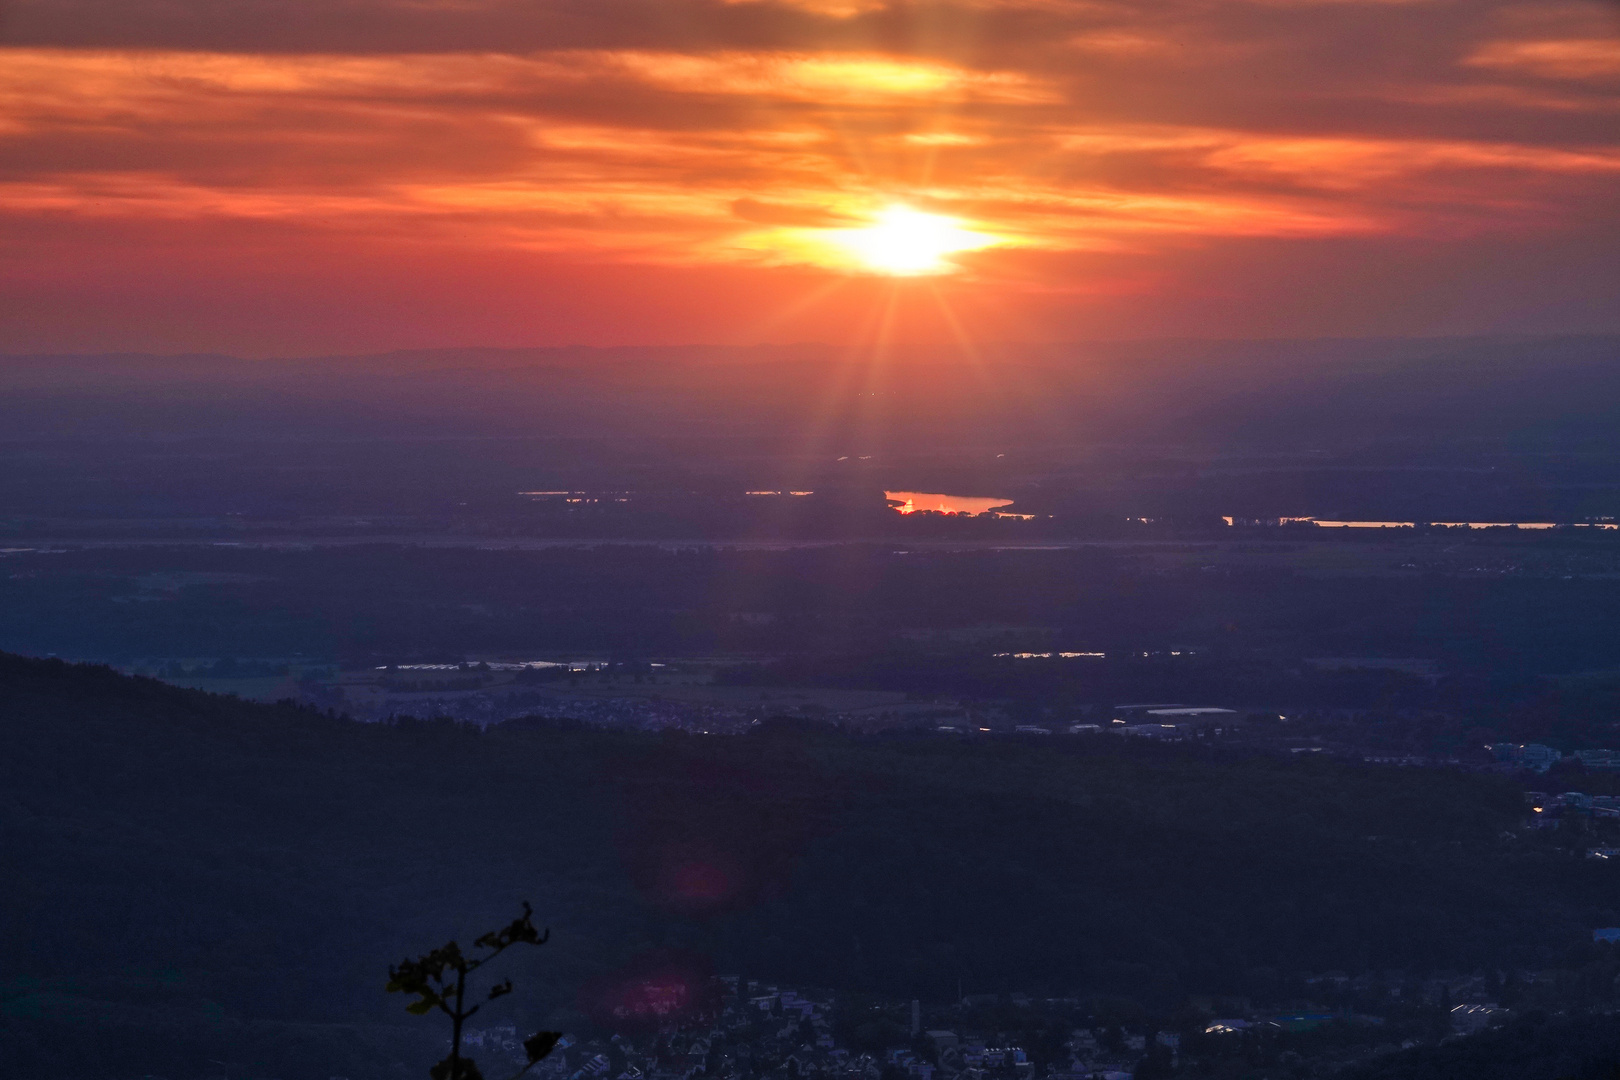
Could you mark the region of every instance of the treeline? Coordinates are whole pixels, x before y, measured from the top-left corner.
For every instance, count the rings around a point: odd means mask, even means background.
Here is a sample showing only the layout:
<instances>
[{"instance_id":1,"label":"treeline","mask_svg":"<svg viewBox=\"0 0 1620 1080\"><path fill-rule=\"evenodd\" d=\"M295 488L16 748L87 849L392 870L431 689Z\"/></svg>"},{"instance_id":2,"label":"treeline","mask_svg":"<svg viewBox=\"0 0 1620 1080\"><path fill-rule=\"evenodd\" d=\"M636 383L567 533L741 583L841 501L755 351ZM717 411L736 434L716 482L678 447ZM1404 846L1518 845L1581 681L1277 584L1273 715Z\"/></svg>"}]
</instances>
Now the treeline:
<instances>
[{"instance_id":1,"label":"treeline","mask_svg":"<svg viewBox=\"0 0 1620 1080\"><path fill-rule=\"evenodd\" d=\"M899 691L922 696L950 695L976 700L1009 700L1020 716L1090 718L1094 707L1148 700L1270 708L1279 707L1436 709L1449 702L1449 695L1424 678L1393 670L1317 670L1307 665L1236 657L1226 650L1183 656L1159 655L1079 658L997 656L982 649L933 649L910 646L849 654L797 655L759 664L737 664L716 672L717 683L742 686L825 686Z\"/></svg>"},{"instance_id":2,"label":"treeline","mask_svg":"<svg viewBox=\"0 0 1620 1080\"><path fill-rule=\"evenodd\" d=\"M1573 681L1513 674L1457 673L1428 678L1398 670L1367 668L1321 668L1304 660L1252 655L1223 646L1179 657L1166 650L1146 655L1120 654L1082 658L998 656L982 648L926 646L906 642L858 651L794 655L759 663L739 663L720 669L714 679L725 686L813 686L891 690L927 698L946 696L1004 706L1015 720L1057 724L1107 720L1114 704L1150 701L1247 709L1325 714L1353 711L1383 721L1394 741L1407 743L1410 751L1444 755L1478 748L1485 741L1550 741L1566 750L1609 745L1620 740L1607 718L1620 708L1620 680L1612 677ZM1365 743L1370 729L1359 720L1353 742ZM1312 730L1331 730L1335 722L1318 718Z\"/></svg>"},{"instance_id":3,"label":"treeline","mask_svg":"<svg viewBox=\"0 0 1620 1080\"><path fill-rule=\"evenodd\" d=\"M1620 580L1297 573L1280 560L1210 568L1162 566L1143 554L1101 546L1059 551L932 551L852 544L787 550L665 549L625 545L528 551L476 551L383 545L290 552L225 548L117 549L8 556L0 584L0 649L101 659L235 657L239 664L337 659L367 666L483 655L777 655L891 649L903 643L970 641L981 650L1214 651L1231 661L1380 656L1427 658L1467 679L1475 698L1519 697L1526 682L1554 673L1614 670L1620 661ZM1371 675L1341 675L1349 701L1396 691L1394 676L1361 690ZM1420 698L1421 687L1408 683L1398 693ZM1177 557L1206 557L1192 544Z\"/></svg>"}]
</instances>

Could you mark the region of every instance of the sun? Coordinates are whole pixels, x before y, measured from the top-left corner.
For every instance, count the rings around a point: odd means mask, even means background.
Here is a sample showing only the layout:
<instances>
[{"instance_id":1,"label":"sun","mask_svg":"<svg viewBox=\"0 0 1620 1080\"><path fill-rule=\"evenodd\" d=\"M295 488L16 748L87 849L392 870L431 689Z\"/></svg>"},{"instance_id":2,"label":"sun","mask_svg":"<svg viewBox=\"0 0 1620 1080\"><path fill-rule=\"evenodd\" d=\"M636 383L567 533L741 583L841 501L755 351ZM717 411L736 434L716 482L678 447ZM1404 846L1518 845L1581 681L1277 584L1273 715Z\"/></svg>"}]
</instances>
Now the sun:
<instances>
[{"instance_id":1,"label":"sun","mask_svg":"<svg viewBox=\"0 0 1620 1080\"><path fill-rule=\"evenodd\" d=\"M878 213L870 225L839 231L838 242L861 265L869 270L894 276L913 276L946 273L957 268L948 260L951 254L987 247L997 242L992 236L970 230L955 218L921 211L902 205L893 205Z\"/></svg>"}]
</instances>

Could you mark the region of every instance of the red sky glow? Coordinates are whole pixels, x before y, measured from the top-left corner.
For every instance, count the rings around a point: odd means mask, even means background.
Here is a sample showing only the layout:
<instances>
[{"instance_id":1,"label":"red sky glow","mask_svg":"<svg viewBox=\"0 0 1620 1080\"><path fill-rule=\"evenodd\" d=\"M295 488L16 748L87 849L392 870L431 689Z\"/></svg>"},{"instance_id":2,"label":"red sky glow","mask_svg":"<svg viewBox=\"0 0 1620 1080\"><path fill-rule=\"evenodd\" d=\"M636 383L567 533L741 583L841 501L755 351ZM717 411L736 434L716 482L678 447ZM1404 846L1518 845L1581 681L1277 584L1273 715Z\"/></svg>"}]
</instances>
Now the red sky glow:
<instances>
[{"instance_id":1,"label":"red sky glow","mask_svg":"<svg viewBox=\"0 0 1620 1080\"><path fill-rule=\"evenodd\" d=\"M443 346L897 339L959 342L1107 337L1403 334L1620 329L1620 6L1605 0L603 0L239 0L13 0L0 23L0 351L219 350L249 355Z\"/></svg>"}]
</instances>

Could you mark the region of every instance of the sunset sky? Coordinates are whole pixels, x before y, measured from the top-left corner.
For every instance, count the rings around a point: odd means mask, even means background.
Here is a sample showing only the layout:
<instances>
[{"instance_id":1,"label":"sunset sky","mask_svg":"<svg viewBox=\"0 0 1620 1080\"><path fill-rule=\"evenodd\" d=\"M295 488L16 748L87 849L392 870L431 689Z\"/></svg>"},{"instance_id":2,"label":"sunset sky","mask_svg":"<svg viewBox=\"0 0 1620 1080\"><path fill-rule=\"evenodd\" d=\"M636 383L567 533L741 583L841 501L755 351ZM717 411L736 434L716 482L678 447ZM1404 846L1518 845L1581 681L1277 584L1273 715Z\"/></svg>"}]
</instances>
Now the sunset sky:
<instances>
[{"instance_id":1,"label":"sunset sky","mask_svg":"<svg viewBox=\"0 0 1620 1080\"><path fill-rule=\"evenodd\" d=\"M1172 336L1224 337L1620 330L1620 4L1547 0L298 0L10 0L0 23L0 351L217 350L252 355L428 346L902 340L969 342Z\"/></svg>"}]
</instances>

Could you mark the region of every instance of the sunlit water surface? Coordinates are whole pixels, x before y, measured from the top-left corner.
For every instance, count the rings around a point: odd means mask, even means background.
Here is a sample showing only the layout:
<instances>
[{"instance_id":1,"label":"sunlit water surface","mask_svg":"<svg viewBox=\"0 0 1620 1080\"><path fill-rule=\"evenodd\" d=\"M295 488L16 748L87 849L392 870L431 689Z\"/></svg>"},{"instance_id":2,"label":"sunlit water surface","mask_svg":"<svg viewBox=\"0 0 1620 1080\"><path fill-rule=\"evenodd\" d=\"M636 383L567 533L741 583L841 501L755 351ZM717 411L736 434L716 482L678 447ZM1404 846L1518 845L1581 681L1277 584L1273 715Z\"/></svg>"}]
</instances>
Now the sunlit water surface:
<instances>
[{"instance_id":1,"label":"sunlit water surface","mask_svg":"<svg viewBox=\"0 0 1620 1080\"><path fill-rule=\"evenodd\" d=\"M961 514L980 514L1013 504L1012 500L1004 498L959 496L946 494L906 491L886 491L885 496L892 503L901 503L896 509L905 514L924 511Z\"/></svg>"}]
</instances>

